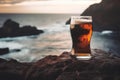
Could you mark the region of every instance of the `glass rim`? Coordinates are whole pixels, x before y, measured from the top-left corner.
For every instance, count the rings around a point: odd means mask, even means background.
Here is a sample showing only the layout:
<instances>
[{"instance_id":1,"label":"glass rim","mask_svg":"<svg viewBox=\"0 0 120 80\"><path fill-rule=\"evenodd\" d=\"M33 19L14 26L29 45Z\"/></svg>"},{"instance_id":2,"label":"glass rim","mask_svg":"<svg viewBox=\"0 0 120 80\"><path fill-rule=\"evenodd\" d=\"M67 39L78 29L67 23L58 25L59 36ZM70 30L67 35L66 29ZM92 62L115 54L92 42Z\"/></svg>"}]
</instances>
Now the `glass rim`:
<instances>
[{"instance_id":1,"label":"glass rim","mask_svg":"<svg viewBox=\"0 0 120 80\"><path fill-rule=\"evenodd\" d=\"M71 16L71 23L69 24L76 24L79 23L77 24L81 23L85 23L92 22L92 16Z\"/></svg>"},{"instance_id":2,"label":"glass rim","mask_svg":"<svg viewBox=\"0 0 120 80\"><path fill-rule=\"evenodd\" d=\"M77 18L84 19L88 19L86 18L92 19L92 16L71 16L71 18Z\"/></svg>"}]
</instances>

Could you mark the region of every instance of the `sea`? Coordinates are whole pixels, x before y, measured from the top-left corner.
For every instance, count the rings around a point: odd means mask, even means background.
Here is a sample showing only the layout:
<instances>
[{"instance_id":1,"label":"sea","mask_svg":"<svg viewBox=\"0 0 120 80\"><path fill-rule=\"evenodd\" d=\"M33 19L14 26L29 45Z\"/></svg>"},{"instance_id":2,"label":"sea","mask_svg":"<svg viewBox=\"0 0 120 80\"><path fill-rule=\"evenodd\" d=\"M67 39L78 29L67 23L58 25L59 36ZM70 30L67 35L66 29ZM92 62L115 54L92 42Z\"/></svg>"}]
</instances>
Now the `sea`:
<instances>
[{"instance_id":1,"label":"sea","mask_svg":"<svg viewBox=\"0 0 120 80\"><path fill-rule=\"evenodd\" d=\"M0 14L0 28L7 19L11 19L19 23L21 27L25 25L37 26L36 27L36 28L44 31L44 33L43 34L27 36L15 37L0 38L0 48L7 48L7 46L10 50L10 52L9 53L4 55L0 55L0 58L7 59L16 59L17 61L24 62L33 62L41 59L48 55L59 55L65 51L66 51L70 52L72 47L72 43L70 31L70 25L67 25L65 24L68 19L72 16L79 16L79 14ZM93 32L91 40L91 49L100 49L107 52L110 52L114 55L120 56L120 44L119 39L115 39L116 37L120 37L120 34L117 33L113 31L107 30L105 30L100 32L94 31Z\"/></svg>"}]
</instances>

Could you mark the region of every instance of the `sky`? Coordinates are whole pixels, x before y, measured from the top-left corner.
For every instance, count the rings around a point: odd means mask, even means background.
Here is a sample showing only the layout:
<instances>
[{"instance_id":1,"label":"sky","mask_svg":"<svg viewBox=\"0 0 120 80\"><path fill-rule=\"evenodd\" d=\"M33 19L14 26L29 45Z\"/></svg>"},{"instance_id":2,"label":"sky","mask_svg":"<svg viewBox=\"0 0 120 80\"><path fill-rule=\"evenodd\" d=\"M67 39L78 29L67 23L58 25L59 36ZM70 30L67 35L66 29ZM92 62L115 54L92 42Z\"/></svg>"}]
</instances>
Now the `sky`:
<instances>
[{"instance_id":1,"label":"sky","mask_svg":"<svg viewBox=\"0 0 120 80\"><path fill-rule=\"evenodd\" d=\"M100 0L0 0L0 13L79 13L79 14L81 13L88 7L92 4L98 3L102 1Z\"/></svg>"}]
</instances>

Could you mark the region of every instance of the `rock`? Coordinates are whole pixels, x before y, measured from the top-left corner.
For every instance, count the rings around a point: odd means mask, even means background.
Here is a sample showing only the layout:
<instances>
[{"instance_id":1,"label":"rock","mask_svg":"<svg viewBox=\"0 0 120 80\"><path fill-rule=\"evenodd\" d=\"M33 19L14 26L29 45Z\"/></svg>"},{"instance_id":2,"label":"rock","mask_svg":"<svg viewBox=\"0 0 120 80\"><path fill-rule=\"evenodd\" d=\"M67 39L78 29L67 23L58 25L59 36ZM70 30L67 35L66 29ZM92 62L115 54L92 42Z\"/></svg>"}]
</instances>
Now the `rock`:
<instances>
[{"instance_id":1,"label":"rock","mask_svg":"<svg viewBox=\"0 0 120 80\"><path fill-rule=\"evenodd\" d=\"M93 29L94 31L98 31L109 30L120 31L120 19L119 21L120 17L119 15L120 13L120 7L119 3L120 1L118 0L113 0L115 1L111 0L102 0L102 2L100 3L94 4L87 8L81 15L84 16L92 16L93 18ZM70 24L70 18L66 23L66 24Z\"/></svg>"},{"instance_id":2,"label":"rock","mask_svg":"<svg viewBox=\"0 0 120 80\"><path fill-rule=\"evenodd\" d=\"M119 80L120 78L120 58L113 58L109 57L109 56L106 52L101 50L96 49L94 50L94 54L91 54L95 56L90 60L78 60L72 55L68 52L64 52L59 56L50 55L38 61L29 63L21 63L17 61L12 59L8 61L3 59L0 59L0 80L8 80L7 76L8 78L9 76L9 80ZM97 55L97 53L99 54L101 55ZM100 58L97 57L101 56L100 57ZM105 57L106 55L106 59ZM101 57L102 56L104 57Z\"/></svg>"},{"instance_id":3,"label":"rock","mask_svg":"<svg viewBox=\"0 0 120 80\"><path fill-rule=\"evenodd\" d=\"M9 52L20 52L22 50L20 49L14 49Z\"/></svg>"},{"instance_id":4,"label":"rock","mask_svg":"<svg viewBox=\"0 0 120 80\"><path fill-rule=\"evenodd\" d=\"M105 30L113 30L117 31L120 30L120 25L119 27L120 23L120 19L119 21L120 17L119 15L120 13L120 9L119 0L113 0L115 1L111 0L102 0L102 2L98 4L94 4L87 8L81 15L86 15L94 17L93 18L93 22L94 30L100 31Z\"/></svg>"},{"instance_id":5,"label":"rock","mask_svg":"<svg viewBox=\"0 0 120 80\"><path fill-rule=\"evenodd\" d=\"M23 36L36 35L44 32L41 30L36 30L38 29L34 26L29 26L31 25L26 26L28 25L21 27L20 27L19 23L16 22L10 19L9 19L5 21L3 25L0 29L0 38L3 37L12 37Z\"/></svg>"},{"instance_id":6,"label":"rock","mask_svg":"<svg viewBox=\"0 0 120 80\"><path fill-rule=\"evenodd\" d=\"M9 53L9 48L0 48L0 55L3 55Z\"/></svg>"},{"instance_id":7,"label":"rock","mask_svg":"<svg viewBox=\"0 0 120 80\"><path fill-rule=\"evenodd\" d=\"M0 80L24 80L22 76L16 73L12 72L0 72Z\"/></svg>"},{"instance_id":8,"label":"rock","mask_svg":"<svg viewBox=\"0 0 120 80\"><path fill-rule=\"evenodd\" d=\"M28 68L31 66L31 63L21 63L17 61L12 59L8 61L9 60L6 60L0 59L0 80L25 80L24 77Z\"/></svg>"}]
</instances>

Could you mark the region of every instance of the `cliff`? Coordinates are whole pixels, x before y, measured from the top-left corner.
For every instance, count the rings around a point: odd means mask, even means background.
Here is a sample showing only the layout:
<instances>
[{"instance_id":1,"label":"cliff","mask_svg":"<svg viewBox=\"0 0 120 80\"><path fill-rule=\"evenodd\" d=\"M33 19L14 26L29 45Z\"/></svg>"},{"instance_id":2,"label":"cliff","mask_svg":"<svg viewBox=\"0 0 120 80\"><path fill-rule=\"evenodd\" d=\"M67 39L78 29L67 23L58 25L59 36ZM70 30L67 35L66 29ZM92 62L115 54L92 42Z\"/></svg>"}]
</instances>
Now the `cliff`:
<instances>
[{"instance_id":1,"label":"cliff","mask_svg":"<svg viewBox=\"0 0 120 80\"><path fill-rule=\"evenodd\" d=\"M111 0L102 0L102 2L97 4L94 4L87 8L81 15L84 16L92 16L93 18L93 30L98 31L107 30L120 31L120 14L119 16L120 12L120 4L119 6L120 1L118 0L113 0L115 1ZM70 22L70 20L69 20L65 23L69 24Z\"/></svg>"},{"instance_id":2,"label":"cliff","mask_svg":"<svg viewBox=\"0 0 120 80\"><path fill-rule=\"evenodd\" d=\"M93 18L93 25L95 30L113 30L117 31L120 30L120 15L119 17L120 11L120 4L119 6L120 1L118 0L113 0L115 1L111 0L102 0L102 2L98 4L94 4L87 8L81 15L86 15L94 17Z\"/></svg>"}]
</instances>

